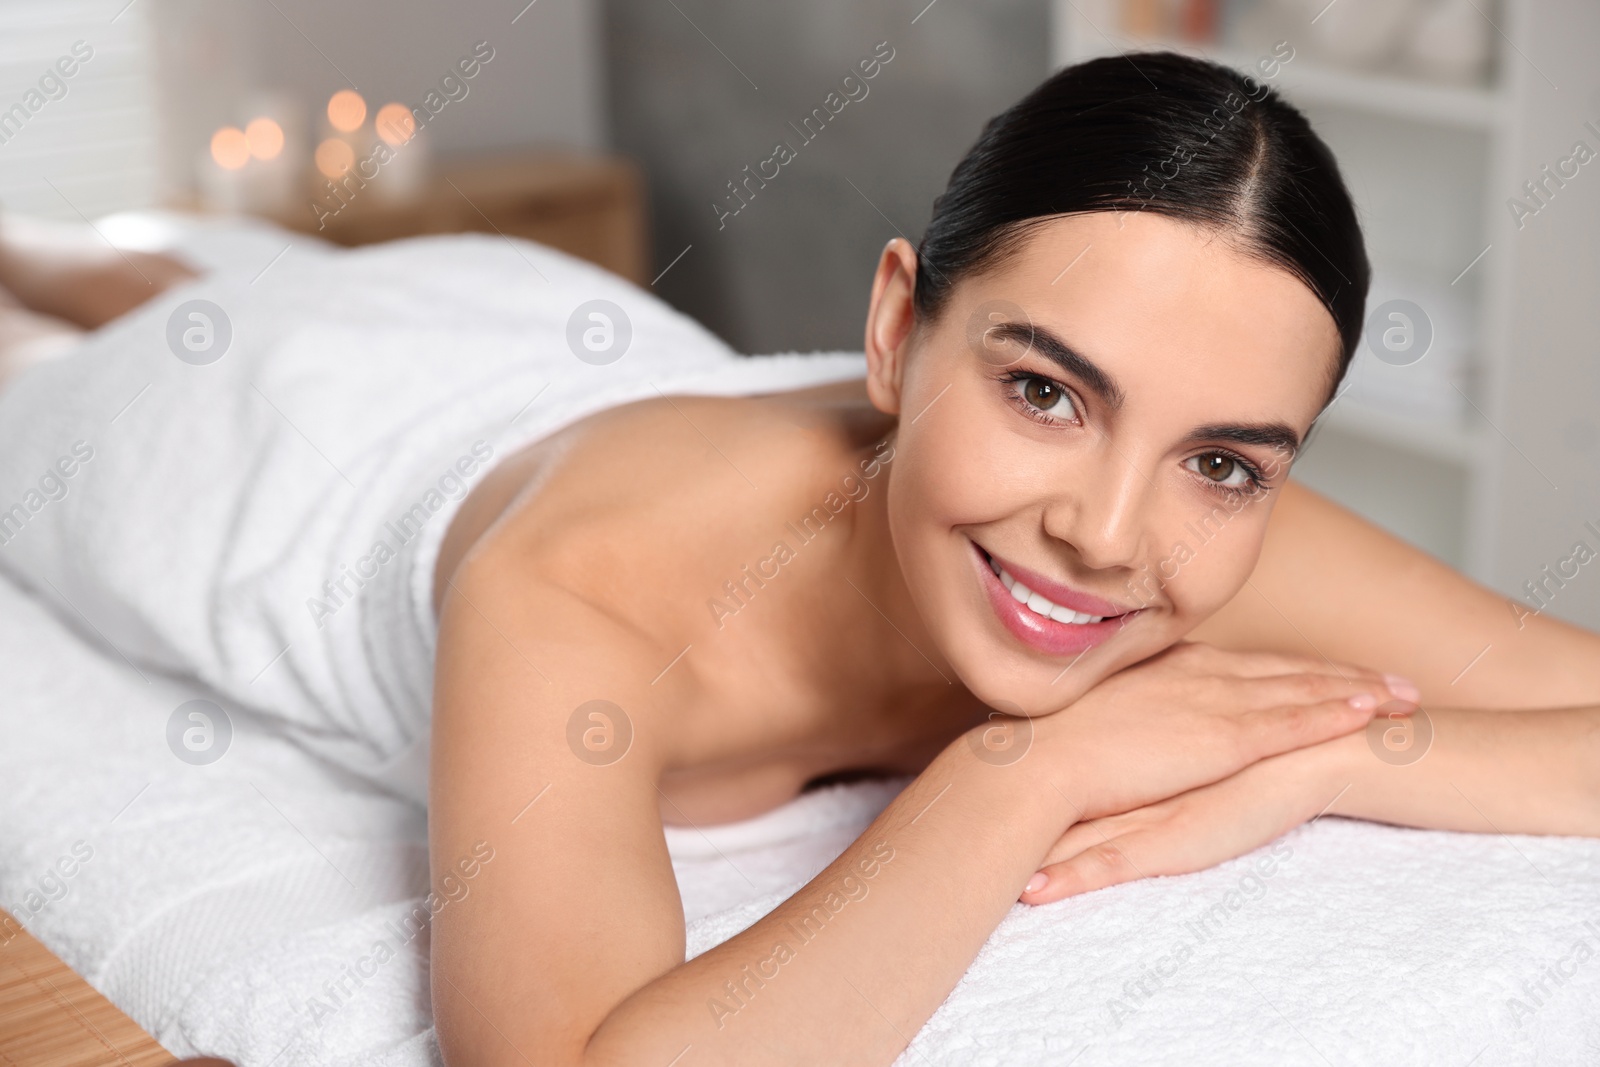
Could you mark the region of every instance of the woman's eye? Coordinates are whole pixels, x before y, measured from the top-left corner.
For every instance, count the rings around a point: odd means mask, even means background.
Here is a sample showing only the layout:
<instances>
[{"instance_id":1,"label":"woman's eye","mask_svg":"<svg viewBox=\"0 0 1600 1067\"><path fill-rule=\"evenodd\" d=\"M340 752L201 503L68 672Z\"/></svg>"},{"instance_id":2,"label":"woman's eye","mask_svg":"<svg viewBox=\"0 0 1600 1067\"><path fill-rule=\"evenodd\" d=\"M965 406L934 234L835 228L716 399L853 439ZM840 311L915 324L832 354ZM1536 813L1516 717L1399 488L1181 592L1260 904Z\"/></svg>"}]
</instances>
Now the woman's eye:
<instances>
[{"instance_id":1,"label":"woman's eye","mask_svg":"<svg viewBox=\"0 0 1600 1067\"><path fill-rule=\"evenodd\" d=\"M1038 423L1054 427L1079 424L1080 416L1078 405L1068 388L1048 377L1025 373L1011 373L1002 377L1007 401L1023 414Z\"/></svg>"},{"instance_id":2,"label":"woman's eye","mask_svg":"<svg viewBox=\"0 0 1600 1067\"><path fill-rule=\"evenodd\" d=\"M1063 390L1053 382L1047 379L1031 377L1023 381L1021 393L1024 399L1028 404L1042 411L1049 411L1056 407L1064 398Z\"/></svg>"},{"instance_id":3,"label":"woman's eye","mask_svg":"<svg viewBox=\"0 0 1600 1067\"><path fill-rule=\"evenodd\" d=\"M1189 468L1215 484L1229 488L1242 488L1254 482L1253 476L1243 463L1225 453L1205 453L1190 459L1187 464Z\"/></svg>"}]
</instances>

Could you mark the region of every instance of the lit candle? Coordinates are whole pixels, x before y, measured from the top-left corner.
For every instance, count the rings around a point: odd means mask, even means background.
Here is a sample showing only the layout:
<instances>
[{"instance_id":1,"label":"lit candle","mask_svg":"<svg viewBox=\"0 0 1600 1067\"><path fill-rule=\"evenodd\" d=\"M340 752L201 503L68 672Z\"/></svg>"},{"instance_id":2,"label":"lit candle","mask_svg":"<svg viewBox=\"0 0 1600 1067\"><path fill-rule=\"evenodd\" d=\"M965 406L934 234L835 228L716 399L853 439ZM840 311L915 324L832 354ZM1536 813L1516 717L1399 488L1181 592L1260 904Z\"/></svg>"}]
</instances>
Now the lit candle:
<instances>
[{"instance_id":1,"label":"lit candle","mask_svg":"<svg viewBox=\"0 0 1600 1067\"><path fill-rule=\"evenodd\" d=\"M376 177L374 163L370 160L376 144L373 131L365 125L368 111L364 98L354 89L344 89L331 94L326 105L324 134L315 151L314 162L318 171L326 181L324 201L330 196L341 204L352 204L370 194L369 187Z\"/></svg>"},{"instance_id":2,"label":"lit candle","mask_svg":"<svg viewBox=\"0 0 1600 1067\"><path fill-rule=\"evenodd\" d=\"M232 213L243 210L246 202L244 169L250 160L250 148L244 131L232 126L225 126L217 130L210 139L208 155L202 155L197 167L202 198L209 209Z\"/></svg>"},{"instance_id":3,"label":"lit candle","mask_svg":"<svg viewBox=\"0 0 1600 1067\"><path fill-rule=\"evenodd\" d=\"M250 210L270 214L281 214L291 208L300 179L299 166L296 154L286 152L286 136L282 125L269 115L258 115L247 124L244 131L251 158L245 169L245 190L246 205Z\"/></svg>"},{"instance_id":4,"label":"lit candle","mask_svg":"<svg viewBox=\"0 0 1600 1067\"><path fill-rule=\"evenodd\" d=\"M375 119L376 133L388 151L375 190L386 200L400 202L415 199L425 192L430 166L426 136L420 136L412 110L401 103L389 103L380 108Z\"/></svg>"}]
</instances>

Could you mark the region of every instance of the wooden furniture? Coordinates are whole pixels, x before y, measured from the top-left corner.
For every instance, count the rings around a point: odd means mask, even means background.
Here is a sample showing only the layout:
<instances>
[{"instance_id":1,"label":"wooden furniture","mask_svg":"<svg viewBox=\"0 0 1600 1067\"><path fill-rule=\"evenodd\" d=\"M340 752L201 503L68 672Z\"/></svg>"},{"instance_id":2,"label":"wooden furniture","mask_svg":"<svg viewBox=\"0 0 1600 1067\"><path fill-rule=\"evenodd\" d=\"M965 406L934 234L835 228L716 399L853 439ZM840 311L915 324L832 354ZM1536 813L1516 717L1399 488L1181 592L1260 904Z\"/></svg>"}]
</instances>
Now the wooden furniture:
<instances>
[{"instance_id":1,"label":"wooden furniture","mask_svg":"<svg viewBox=\"0 0 1600 1067\"><path fill-rule=\"evenodd\" d=\"M112 1063L126 1067L167 1067L179 1061L4 912L0 910L0 1062L9 1067L95 1067Z\"/></svg>"},{"instance_id":2,"label":"wooden furniture","mask_svg":"<svg viewBox=\"0 0 1600 1067\"><path fill-rule=\"evenodd\" d=\"M272 216L277 224L344 245L358 245L427 234L483 232L530 239L587 259L640 284L649 282L642 178L634 165L624 159L560 154L542 154L437 164L424 190L402 202L382 197L376 183L363 187L347 177L338 196L319 183L321 215L309 196L297 209Z\"/></svg>"},{"instance_id":3,"label":"wooden furniture","mask_svg":"<svg viewBox=\"0 0 1600 1067\"><path fill-rule=\"evenodd\" d=\"M1584 124L1600 107L1591 72L1600 40L1600 7L1571 0L1505 0L1477 7L1493 46L1489 81L1480 85L1437 85L1410 76L1344 68L1316 59L1316 29L1305 19L1284 28L1283 37L1299 54L1271 82L1305 112L1334 150L1357 202L1375 268L1403 268L1464 299L1477 311L1468 378L1458 419L1427 419L1342 401L1329 411L1296 474L1302 480L1509 596L1524 598L1526 582L1568 555L1600 511L1593 470L1600 453L1600 422L1592 411L1600 390L1600 366L1594 358L1592 294L1600 288L1600 256L1593 252L1600 221L1595 174L1568 172L1561 186L1544 174L1582 141L1600 151L1600 135ZM1053 64L1058 66L1125 49L1167 48L1198 54L1259 76L1260 48L1236 44L1178 42L1125 33L1115 0L1053 0ZM1600 598L1592 582L1559 594L1550 610L1589 627L1600 626ZM1516 218L1513 199L1539 208L1538 218ZM1529 199L1528 181L1543 182L1543 202Z\"/></svg>"}]
</instances>

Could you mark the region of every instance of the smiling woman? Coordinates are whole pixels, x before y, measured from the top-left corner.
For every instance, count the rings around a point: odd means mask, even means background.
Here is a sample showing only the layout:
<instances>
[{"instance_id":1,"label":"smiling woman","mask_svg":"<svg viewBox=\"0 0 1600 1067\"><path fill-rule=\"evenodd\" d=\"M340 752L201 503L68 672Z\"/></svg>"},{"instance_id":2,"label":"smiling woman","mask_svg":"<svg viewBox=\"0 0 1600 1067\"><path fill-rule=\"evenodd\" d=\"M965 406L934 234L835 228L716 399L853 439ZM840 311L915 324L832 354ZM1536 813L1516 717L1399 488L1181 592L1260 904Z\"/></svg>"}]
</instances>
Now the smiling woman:
<instances>
[{"instance_id":1,"label":"smiling woman","mask_svg":"<svg viewBox=\"0 0 1600 1067\"><path fill-rule=\"evenodd\" d=\"M112 639L251 704L351 771L399 786L397 769L431 742L428 829L436 879L477 842L493 840L495 861L466 898L433 917L430 967L439 1041L448 1063L580 1063L890 1063L953 987L1008 910L1148 875L1190 872L1251 851L1323 811L1444 829L1600 835L1600 639L1544 617L1517 619L1502 600L1290 483L1289 466L1344 372L1360 329L1367 270L1359 229L1333 160L1297 111L1227 68L1160 53L1065 69L989 125L939 201L922 247L890 240L874 277L861 356L740 359L644 293L544 248L450 238L292 260L259 280L242 273L194 282L249 327L213 366L174 362L159 345L170 297L103 327L68 357L27 369L0 401L0 475L35 476L63 441L158 380L118 421L119 437L153 446L100 450L80 488L36 517L0 558L22 580L79 591ZM913 780L825 871L734 937L686 961L684 914L662 828L752 817L830 779L883 772ZM303 609L331 561L365 549L478 431L496 441L482 476L320 630ZM628 358L596 363L563 346L565 325L598 304L633 322ZM260 410L255 393L309 414L351 397L323 427L343 449L325 457ZM159 527L159 568L99 539ZM184 480L195 439L206 440L206 518ZM1426 762L1368 740L1408 730L1432 738ZM304 527L223 520L260 515L312 516ZM315 338L351 336L363 341L331 359ZM246 543L218 551L221 527L247 529ZM739 624L707 604L734 595ZM520 285L532 263L549 284Z\"/></svg>"},{"instance_id":2,"label":"smiling woman","mask_svg":"<svg viewBox=\"0 0 1600 1067\"><path fill-rule=\"evenodd\" d=\"M892 245L881 263L868 340L881 354L867 385L877 404L915 413L944 391L930 417L900 425L897 482L915 489L892 497L890 518L900 563L938 645L985 701L1004 699L1040 714L1080 688L1056 673L996 670L1016 657L983 620L988 601L1007 628L1048 656L1093 653L1072 669L1085 682L1136 662L1173 643L1234 596L1249 573L1266 530L1271 494L1285 482L1290 456L1328 397L1329 370L1341 357L1333 322L1311 291L1291 274L1239 249L1227 234L1148 211L1129 215L1093 211L1030 224L1028 238L987 270L968 277L935 320L913 315L906 305L916 263L910 246ZM1163 582L1163 596L1141 603L1131 582L1144 565L1181 541L1184 526L1224 503L1243 504L1208 546L1207 566L1190 566L1182 582ZM1027 310L1029 324L990 334L977 360L957 324L1001 298ZM1001 585L1018 564L1066 575L1066 581L1023 580L1023 597ZM952 579L976 554L986 595ZM1104 621L1060 621L1049 616L1056 604ZM1052 561L1051 543L1072 545L1072 561ZM1077 260L1060 282L1060 265Z\"/></svg>"},{"instance_id":3,"label":"smiling woman","mask_svg":"<svg viewBox=\"0 0 1600 1067\"><path fill-rule=\"evenodd\" d=\"M880 256L865 331L865 383L741 400L650 402L610 412L539 445L484 483L438 561L457 592L444 597L437 676L432 827L440 848L453 848L515 782L537 776L563 797L519 859L524 873L479 912L453 915L435 941L436 1004L447 1054L470 1060L504 1054L523 1038L573 1064L694 1055L726 1062L889 1062L950 988L1013 898L1037 904L1145 874L1191 871L1252 849L1323 810L1457 830L1499 828L1600 834L1592 734L1600 692L1596 638L1555 624L1462 685L1438 650L1510 629L1499 600L1287 482L1291 461L1344 373L1360 333L1368 267L1356 218L1331 156L1297 112L1249 78L1193 60L1160 54L1094 62L1064 71L993 122L955 172L919 249L896 238ZM787 799L805 783L865 770L913 773L917 779L826 872L739 936L685 963L676 896L655 826L741 818ZM828 485L829 475L889 441L896 457L883 492L866 496L789 568L796 577L747 602L739 626L714 631L682 608ZM611 777L533 754L557 744L567 709L600 694L629 710L633 746ZM1434 751L1425 771L1373 756L1362 729L1380 705L1393 724L1448 690L1463 707L1560 709L1517 714L1430 710ZM865 897L791 958L793 922L826 911L830 885L881 845L899 857ZM563 667L525 713L523 668L483 671L489 619ZM526 942L569 964L524 975L504 952ZM648 529L650 549L600 561L592 546ZM567 925L597 892L607 902L605 927ZM603 845L581 830L587 810L626 830ZM783 957L783 980L750 985L749 966ZM1519 736L1485 758L1484 730ZM995 707L1031 719L985 729ZM1204 628L1228 650L1187 642ZM1181 172L1149 173L1181 153Z\"/></svg>"}]
</instances>

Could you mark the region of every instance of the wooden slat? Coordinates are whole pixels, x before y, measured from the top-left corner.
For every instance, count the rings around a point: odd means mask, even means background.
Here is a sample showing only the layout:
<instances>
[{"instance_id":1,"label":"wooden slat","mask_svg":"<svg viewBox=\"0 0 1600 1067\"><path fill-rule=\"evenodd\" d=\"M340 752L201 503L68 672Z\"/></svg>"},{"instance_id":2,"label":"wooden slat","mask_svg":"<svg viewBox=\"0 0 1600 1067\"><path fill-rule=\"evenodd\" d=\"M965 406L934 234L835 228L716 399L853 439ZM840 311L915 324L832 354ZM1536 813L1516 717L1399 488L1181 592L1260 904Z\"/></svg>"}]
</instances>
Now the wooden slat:
<instances>
[{"instance_id":1,"label":"wooden slat","mask_svg":"<svg viewBox=\"0 0 1600 1067\"><path fill-rule=\"evenodd\" d=\"M123 1067L164 1067L179 1062L136 1023L95 990L4 911L0 909L0 1063L8 1067L95 1067L113 1064Z\"/></svg>"}]
</instances>

